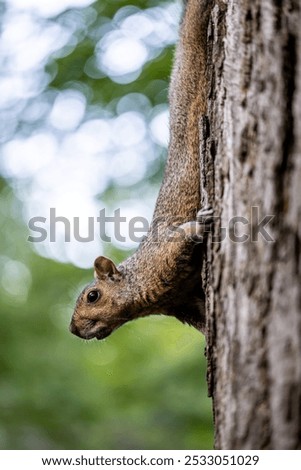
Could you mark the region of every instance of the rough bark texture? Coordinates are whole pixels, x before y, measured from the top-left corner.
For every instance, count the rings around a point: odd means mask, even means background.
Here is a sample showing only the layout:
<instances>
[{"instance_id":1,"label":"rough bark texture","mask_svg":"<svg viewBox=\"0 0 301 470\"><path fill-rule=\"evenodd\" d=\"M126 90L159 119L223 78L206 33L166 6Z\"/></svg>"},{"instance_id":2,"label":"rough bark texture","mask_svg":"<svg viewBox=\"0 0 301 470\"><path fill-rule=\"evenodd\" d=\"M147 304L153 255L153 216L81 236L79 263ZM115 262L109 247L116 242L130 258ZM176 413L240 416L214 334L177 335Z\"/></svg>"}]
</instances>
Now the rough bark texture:
<instances>
[{"instance_id":1,"label":"rough bark texture","mask_svg":"<svg viewBox=\"0 0 301 470\"><path fill-rule=\"evenodd\" d=\"M208 119L200 122L201 146L201 186L203 201L211 203L219 220L215 222L214 234L223 240L208 245L208 260L203 275L207 293L207 346L209 391L213 398L216 449L301 449L301 224L301 4L300 0L216 0L208 31L208 76L210 88ZM259 222L265 215L276 215L266 228L274 241L267 242L259 232L256 242L256 211L251 207L258 207ZM231 241L236 233L250 235L245 243ZM235 215L248 219L248 224L232 222Z\"/></svg>"}]
</instances>

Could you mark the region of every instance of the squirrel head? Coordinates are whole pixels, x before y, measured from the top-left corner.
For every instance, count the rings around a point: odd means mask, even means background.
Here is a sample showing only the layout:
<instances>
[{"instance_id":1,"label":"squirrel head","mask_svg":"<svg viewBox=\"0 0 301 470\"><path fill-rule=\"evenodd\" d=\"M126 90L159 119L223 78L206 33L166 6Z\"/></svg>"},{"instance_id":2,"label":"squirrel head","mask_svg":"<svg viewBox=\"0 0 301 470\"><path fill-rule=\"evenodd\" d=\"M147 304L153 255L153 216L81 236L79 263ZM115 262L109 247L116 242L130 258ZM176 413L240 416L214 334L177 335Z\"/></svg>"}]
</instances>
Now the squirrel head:
<instances>
[{"instance_id":1,"label":"squirrel head","mask_svg":"<svg viewBox=\"0 0 301 470\"><path fill-rule=\"evenodd\" d=\"M78 297L75 309L70 324L70 332L82 338L89 339L96 338L100 340L110 335L113 331L124 323L129 320L126 315L124 301L120 295L124 277L122 273L109 258L101 256L94 261L94 281L86 287Z\"/></svg>"}]
</instances>

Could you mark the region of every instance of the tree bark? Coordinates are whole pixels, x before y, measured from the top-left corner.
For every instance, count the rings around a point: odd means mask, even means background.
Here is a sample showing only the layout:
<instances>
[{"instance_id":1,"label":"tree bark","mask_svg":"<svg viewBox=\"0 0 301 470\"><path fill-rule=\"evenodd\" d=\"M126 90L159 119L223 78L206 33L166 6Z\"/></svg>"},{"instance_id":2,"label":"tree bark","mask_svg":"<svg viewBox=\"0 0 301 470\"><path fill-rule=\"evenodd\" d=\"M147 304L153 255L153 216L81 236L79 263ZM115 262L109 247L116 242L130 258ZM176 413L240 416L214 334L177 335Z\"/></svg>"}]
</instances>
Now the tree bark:
<instances>
[{"instance_id":1,"label":"tree bark","mask_svg":"<svg viewBox=\"0 0 301 470\"><path fill-rule=\"evenodd\" d=\"M215 447L219 449L301 449L301 262L300 258L301 232L301 25L301 0L216 0L208 30L208 79L209 83L208 118L200 122L201 150L201 186L203 202L212 204L216 218L214 231L208 244L208 255L203 274L207 297L207 347L209 392L213 399L215 427ZM258 223L268 214L275 217L264 227L268 235L258 228Z\"/></svg>"}]
</instances>

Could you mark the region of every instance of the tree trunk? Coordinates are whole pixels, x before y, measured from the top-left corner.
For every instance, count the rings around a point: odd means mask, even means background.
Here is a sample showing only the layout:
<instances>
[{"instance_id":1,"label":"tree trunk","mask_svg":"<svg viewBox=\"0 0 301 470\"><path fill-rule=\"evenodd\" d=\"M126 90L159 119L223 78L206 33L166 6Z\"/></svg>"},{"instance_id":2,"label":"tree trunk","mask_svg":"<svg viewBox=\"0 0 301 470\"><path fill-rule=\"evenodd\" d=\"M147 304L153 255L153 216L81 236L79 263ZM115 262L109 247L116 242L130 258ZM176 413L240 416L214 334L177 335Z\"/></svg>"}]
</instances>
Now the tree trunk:
<instances>
[{"instance_id":1,"label":"tree trunk","mask_svg":"<svg viewBox=\"0 0 301 470\"><path fill-rule=\"evenodd\" d=\"M208 78L210 86L208 116L200 125L201 143L201 185L203 202L211 201L216 217L214 232L209 241L207 262L203 274L207 295L207 347L209 392L213 399L215 426L215 446L219 449L301 449L301 262L300 258L301 232L301 29L301 0L216 0L208 30ZM269 215L275 216L264 226L257 223Z\"/></svg>"}]
</instances>

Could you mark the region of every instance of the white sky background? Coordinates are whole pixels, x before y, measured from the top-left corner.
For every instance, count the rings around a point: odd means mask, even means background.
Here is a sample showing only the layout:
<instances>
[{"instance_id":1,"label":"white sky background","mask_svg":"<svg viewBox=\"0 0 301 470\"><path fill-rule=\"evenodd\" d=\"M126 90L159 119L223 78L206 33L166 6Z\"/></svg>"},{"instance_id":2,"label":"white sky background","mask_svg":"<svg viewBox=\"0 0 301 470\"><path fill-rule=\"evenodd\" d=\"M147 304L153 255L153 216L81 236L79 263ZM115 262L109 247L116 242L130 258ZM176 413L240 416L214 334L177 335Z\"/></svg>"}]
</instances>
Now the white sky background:
<instances>
[{"instance_id":1,"label":"white sky background","mask_svg":"<svg viewBox=\"0 0 301 470\"><path fill-rule=\"evenodd\" d=\"M80 217L80 235L84 237L88 231L88 217L97 217L103 205L95 196L104 191L111 180L118 186L129 186L141 180L144 176L149 162L156 157L154 143L167 148L168 138L168 109L159 105L152 113L153 119L149 124L141 111L127 111L121 104L119 116L110 116L100 109L97 117L91 115L84 94L78 90L65 90L54 96L53 106L41 95L50 79L44 71L44 66L50 54L73 42L73 29L51 21L44 26L38 18L50 18L70 7L83 7L93 4L92 0L9 0L3 23L3 31L0 41L0 67L5 71L0 77L0 111L3 116L1 133L2 147L0 170L18 188L19 194L24 203L24 212L26 219L37 216L49 217L49 209L55 206L57 215L66 217L72 222L73 217ZM175 42L180 9L173 4L160 8L151 8L143 12L131 7L118 12L119 20L102 37L96 47L93 59L98 68L118 83L130 83L138 77L144 64L160 53L164 46ZM44 256L90 268L95 257L101 254L103 247L99 240L97 225L93 242L83 243L75 241L71 234L71 243L65 243L61 224L57 224L57 241L35 244L35 248ZM122 216L142 215L150 220L155 199L146 194L145 199L124 201L122 205ZM37 122L42 111L47 113L47 119L29 136L18 135L15 131L17 121L13 113L22 113L29 122ZM136 244L128 239L126 243L114 242L121 248L132 248ZM29 97L37 97L31 107L25 106ZM113 215L113 208L109 208L106 215Z\"/></svg>"}]
</instances>

